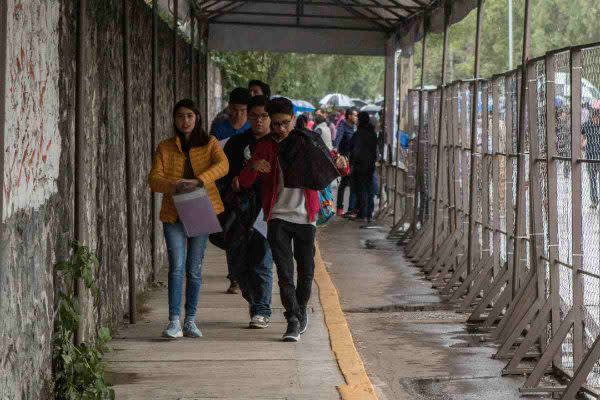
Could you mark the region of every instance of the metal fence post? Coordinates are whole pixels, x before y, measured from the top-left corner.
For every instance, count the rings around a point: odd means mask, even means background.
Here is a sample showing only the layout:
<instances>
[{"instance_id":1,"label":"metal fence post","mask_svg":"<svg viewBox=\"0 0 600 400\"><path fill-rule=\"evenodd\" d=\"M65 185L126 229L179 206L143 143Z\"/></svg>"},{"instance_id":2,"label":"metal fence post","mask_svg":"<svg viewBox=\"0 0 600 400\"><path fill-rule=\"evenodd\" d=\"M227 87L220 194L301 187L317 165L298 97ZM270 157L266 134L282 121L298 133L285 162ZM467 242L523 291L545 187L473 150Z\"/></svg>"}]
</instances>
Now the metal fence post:
<instances>
[{"instance_id":1,"label":"metal fence post","mask_svg":"<svg viewBox=\"0 0 600 400\"><path fill-rule=\"evenodd\" d=\"M524 155L525 147L526 126L527 122L525 116L526 105L527 71L527 62L529 58L530 36L529 28L530 24L530 0L525 0L524 11L523 45L520 72L521 70L521 84L519 96L519 105L517 143L517 183L516 181L517 194L515 214L517 219L514 229L514 252L512 284L512 295L515 296L520 274L518 269L520 262L522 239L520 239L521 234L522 222L525 218L525 188L524 184L525 178L525 159Z\"/></svg>"},{"instance_id":2,"label":"metal fence post","mask_svg":"<svg viewBox=\"0 0 600 400\"><path fill-rule=\"evenodd\" d=\"M438 129L437 133L436 164L435 187L433 188L435 195L433 205L433 235L431 253L434 254L437 249L438 231L437 227L440 204L440 181L439 177L441 170L442 147L441 142L443 118L445 101L444 102L446 79L447 72L446 63L448 52L448 36L449 22L451 11L451 3L446 2L444 12L444 29L442 58L441 81L439 92Z\"/></svg>"},{"instance_id":3,"label":"metal fence post","mask_svg":"<svg viewBox=\"0 0 600 400\"><path fill-rule=\"evenodd\" d=\"M476 28L475 48L474 71L473 94L471 105L471 131L470 146L471 150L470 155L469 198L468 232L467 243L467 275L470 275L473 261L473 245L475 221L475 198L474 194L475 190L475 166L476 158L475 154L477 149L477 111L479 88L480 60L480 56L482 9L482 0L478 0L477 5ZM480 158L480 159L483 164L483 158Z\"/></svg>"},{"instance_id":4,"label":"metal fence post","mask_svg":"<svg viewBox=\"0 0 600 400\"><path fill-rule=\"evenodd\" d=\"M500 133L499 102L499 84L497 79L492 79L492 147L491 151L492 163L492 187L493 191L492 200L492 207L493 211L492 216L493 221L492 224L494 229L492 234L493 240L493 276L496 277L502 268L501 253L501 235L500 231L501 227L500 204L500 172L499 137Z\"/></svg>"},{"instance_id":5,"label":"metal fence post","mask_svg":"<svg viewBox=\"0 0 600 400\"><path fill-rule=\"evenodd\" d=\"M555 335L560 324L560 274L557 263L559 254L558 249L559 245L558 232L558 205L557 196L548 195L548 252L550 275L550 295L552 304L551 321L551 329L552 335ZM557 151L556 122L555 118L546 118L546 128L547 156L546 162L547 166L547 186L549 194L557 192L557 167L556 163ZM552 116L556 115L555 96L556 92L555 87L555 66L556 58L555 54L548 54L545 58L546 84L546 106L545 113ZM561 351L559 350L553 361L554 365L560 365L561 361Z\"/></svg>"},{"instance_id":6,"label":"metal fence post","mask_svg":"<svg viewBox=\"0 0 600 400\"><path fill-rule=\"evenodd\" d=\"M510 76L506 76L505 83L505 158L506 162L505 171L505 210L506 232L506 254L507 262L512 284L506 288L510 293L511 300L516 291L515 282L516 271L514 262L515 256L514 252L516 239L515 228L515 209L513 206L513 186L515 183L513 180L513 158L518 155L518 149L515 150L512 143L514 134L512 126L514 118L512 104L512 88L510 85Z\"/></svg>"},{"instance_id":7,"label":"metal fence post","mask_svg":"<svg viewBox=\"0 0 600 400\"><path fill-rule=\"evenodd\" d=\"M421 186L423 185L422 171L419 170L422 164L423 152L421 144L423 131L423 105L423 88L424 84L426 44L427 39L428 23L427 19L423 19L423 26L422 50L421 61L421 74L419 94L418 134L417 138L415 183L415 193L413 201L414 205L412 222L410 231L415 232L419 214L419 210L423 201L420 195Z\"/></svg>"},{"instance_id":8,"label":"metal fence post","mask_svg":"<svg viewBox=\"0 0 600 400\"><path fill-rule=\"evenodd\" d=\"M537 297L541 300L545 300L545 273L544 264L542 261L544 241L543 242L544 229L543 218L544 196L542 189L540 171L540 143L545 143L540 140L540 133L537 128L537 69L537 63L530 63L527 69L528 91L527 95L528 101L529 130L530 144L529 167L529 221L531 238L530 251L530 260L531 274L535 273L537 277ZM546 331L544 330L541 341L545 344L546 340Z\"/></svg>"},{"instance_id":9,"label":"metal fence post","mask_svg":"<svg viewBox=\"0 0 600 400\"><path fill-rule=\"evenodd\" d=\"M131 324L135 324L137 320L136 305L136 290L137 292L136 277L135 245L136 243L134 209L134 201L133 156L133 135L131 123L131 67L129 53L130 30L129 11L129 0L122 0L123 14L122 20L123 48L124 88L124 123L125 145L125 179L127 203L127 237L129 292L129 320Z\"/></svg>"},{"instance_id":10,"label":"metal fence post","mask_svg":"<svg viewBox=\"0 0 600 400\"><path fill-rule=\"evenodd\" d=\"M398 175L400 156L400 149L399 134L396 139L396 143L395 164L393 175L394 182L393 186L394 190L393 209L393 222L392 224L395 228L398 221L398 213L397 206L399 194L398 191ZM402 91L402 62L401 58L397 64L397 76L398 88L397 93L398 99L398 119L397 117L398 130L400 133L401 129L402 103L402 99L401 95ZM394 165L394 163L390 162L390 165ZM381 202L381 196L380 199Z\"/></svg>"},{"instance_id":11,"label":"metal fence post","mask_svg":"<svg viewBox=\"0 0 600 400\"><path fill-rule=\"evenodd\" d=\"M574 319L573 334L573 360L575 370L580 364L583 357L584 345L582 312L583 306L583 284L580 272L583 266L582 217L582 198L581 194L582 184L582 165L580 161L582 157L581 144L581 96L582 58L580 49L575 49L570 52L571 60L571 146L572 192L571 204L572 208L572 226L573 302Z\"/></svg>"}]
</instances>

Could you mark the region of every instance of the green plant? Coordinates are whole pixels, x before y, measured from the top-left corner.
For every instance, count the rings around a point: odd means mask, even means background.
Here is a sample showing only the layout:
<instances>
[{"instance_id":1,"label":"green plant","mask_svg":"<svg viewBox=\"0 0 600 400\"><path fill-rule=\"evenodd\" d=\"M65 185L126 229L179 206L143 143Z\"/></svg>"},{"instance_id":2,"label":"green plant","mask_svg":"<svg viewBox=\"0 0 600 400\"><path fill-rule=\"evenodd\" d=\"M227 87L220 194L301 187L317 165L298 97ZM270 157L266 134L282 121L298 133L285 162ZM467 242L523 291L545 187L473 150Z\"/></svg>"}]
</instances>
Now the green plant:
<instances>
[{"instance_id":1,"label":"green plant","mask_svg":"<svg viewBox=\"0 0 600 400\"><path fill-rule=\"evenodd\" d=\"M74 345L73 338L81 319L79 303L73 295L62 292L59 294L57 310L55 318L55 331L53 343L54 385L55 399L64 400L95 400L114 399L114 392L105 381L103 355L108 350L107 343L111 340L110 331L106 328L99 329L96 341ZM55 266L64 278L71 282L81 279L94 296L98 296L98 288L94 282L93 269L98 262L96 256L85 246L72 242L73 254L70 260L61 262Z\"/></svg>"}]
</instances>

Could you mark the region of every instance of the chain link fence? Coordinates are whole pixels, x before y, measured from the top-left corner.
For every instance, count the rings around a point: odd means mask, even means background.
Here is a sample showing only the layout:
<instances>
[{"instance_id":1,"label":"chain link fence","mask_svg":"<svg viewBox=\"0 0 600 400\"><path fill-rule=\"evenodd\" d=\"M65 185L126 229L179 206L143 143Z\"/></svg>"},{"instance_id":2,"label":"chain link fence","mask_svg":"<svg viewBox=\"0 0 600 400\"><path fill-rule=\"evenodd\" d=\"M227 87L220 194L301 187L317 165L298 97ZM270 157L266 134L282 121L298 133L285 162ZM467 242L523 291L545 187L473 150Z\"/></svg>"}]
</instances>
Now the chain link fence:
<instances>
[{"instance_id":1,"label":"chain link fence","mask_svg":"<svg viewBox=\"0 0 600 400\"><path fill-rule=\"evenodd\" d=\"M399 156L407 171L403 192L415 191L418 210L414 223L422 233L428 228L436 232L434 253L421 254L429 263L448 264L435 254L448 254L454 257L447 275L440 276L446 286L441 291L473 312L470 319L498 330L497 340L509 341L510 367L518 357L516 365L530 352L553 352L552 357L541 357L547 365L536 365L523 388L526 392L539 382L548 365L590 393L600 393L600 362L585 356L600 350L600 45L553 52L532 61L524 68L497 75L488 80L454 82L440 89L426 91L408 90L409 131L415 144ZM465 266L467 242L471 251L471 264ZM526 82L521 81L521 70L527 70ZM418 240L431 240L431 236L421 235ZM409 182L416 176L416 188ZM532 348L522 349L521 342Z\"/></svg>"}]
</instances>

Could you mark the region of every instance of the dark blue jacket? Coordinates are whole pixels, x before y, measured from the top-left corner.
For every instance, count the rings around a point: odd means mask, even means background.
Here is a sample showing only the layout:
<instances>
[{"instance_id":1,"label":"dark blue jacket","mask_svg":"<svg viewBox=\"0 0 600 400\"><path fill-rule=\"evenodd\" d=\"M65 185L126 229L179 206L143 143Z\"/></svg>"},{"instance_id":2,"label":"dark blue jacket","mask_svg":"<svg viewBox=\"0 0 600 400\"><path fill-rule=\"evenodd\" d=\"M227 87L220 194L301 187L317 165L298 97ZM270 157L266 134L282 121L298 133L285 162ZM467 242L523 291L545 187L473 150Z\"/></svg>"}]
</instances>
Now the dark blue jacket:
<instances>
[{"instance_id":1,"label":"dark blue jacket","mask_svg":"<svg viewBox=\"0 0 600 400\"><path fill-rule=\"evenodd\" d=\"M337 129L334 147L337 148L340 155L348 156L352 153L353 147L353 137L356 131L356 126L352 126L345 120L343 120Z\"/></svg>"}]
</instances>

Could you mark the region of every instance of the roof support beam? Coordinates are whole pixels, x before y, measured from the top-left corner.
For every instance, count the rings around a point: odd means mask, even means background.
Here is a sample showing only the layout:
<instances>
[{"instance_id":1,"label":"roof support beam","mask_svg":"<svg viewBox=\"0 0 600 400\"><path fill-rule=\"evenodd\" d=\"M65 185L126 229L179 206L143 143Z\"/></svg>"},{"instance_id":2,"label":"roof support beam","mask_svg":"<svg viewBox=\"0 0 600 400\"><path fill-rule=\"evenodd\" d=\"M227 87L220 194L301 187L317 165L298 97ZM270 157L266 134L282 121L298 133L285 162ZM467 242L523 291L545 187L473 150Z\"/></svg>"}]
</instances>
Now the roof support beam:
<instances>
[{"instance_id":1,"label":"roof support beam","mask_svg":"<svg viewBox=\"0 0 600 400\"><path fill-rule=\"evenodd\" d=\"M350 5L336 0L335 2L327 1L314 1L304 2L304 6L325 6L343 8L350 6L354 8L367 9L376 9L393 10L403 8L396 5L370 4L359 3ZM298 2L294 0L233 0L229 3L237 3L264 4L291 5L295 6ZM414 11L418 11L421 7L415 7Z\"/></svg>"},{"instance_id":2,"label":"roof support beam","mask_svg":"<svg viewBox=\"0 0 600 400\"><path fill-rule=\"evenodd\" d=\"M387 10L383 10L385 11L392 14L397 17L401 19L404 19L407 18L403 15L398 13L394 10L393 9L389 9ZM376 11L368 10L372 13L378 16L379 17L384 17L378 12L374 12ZM374 0L368 0L374 5L378 5L381 4ZM362 4L360 3L359 3L355 0L350 0L355 4Z\"/></svg>"},{"instance_id":3,"label":"roof support beam","mask_svg":"<svg viewBox=\"0 0 600 400\"><path fill-rule=\"evenodd\" d=\"M241 7L245 4L245 2L237 3L233 2L220 9L216 12L207 16L208 19L212 21L212 20L224 15L228 14Z\"/></svg>"},{"instance_id":4,"label":"roof support beam","mask_svg":"<svg viewBox=\"0 0 600 400\"><path fill-rule=\"evenodd\" d=\"M341 0L335 0L338 4L342 5L347 11L361 18L363 17L367 17L364 12L360 11L360 12L353 8L349 5L345 3ZM368 21L381 27L385 30L389 30L391 27L388 22L385 24L379 21L368 20ZM370 15L373 15L372 11ZM373 14L376 16L377 18L377 14Z\"/></svg>"},{"instance_id":5,"label":"roof support beam","mask_svg":"<svg viewBox=\"0 0 600 400\"><path fill-rule=\"evenodd\" d=\"M355 31L378 32L386 32L388 29L376 28L350 27L338 26L309 25L302 25L301 28L304 29L327 30L342 30ZM266 27L264 26L277 27L296 28L298 27L294 24L262 23L257 23L238 21L230 21L211 20L209 23L217 25L240 25L247 26Z\"/></svg>"},{"instance_id":6,"label":"roof support beam","mask_svg":"<svg viewBox=\"0 0 600 400\"><path fill-rule=\"evenodd\" d=\"M314 14L304 14L300 15L304 18L308 18L329 19L333 20L337 19L344 20L373 20L382 21L380 20L388 21L397 22L401 20L394 18L381 18L361 16L342 16ZM287 13L265 12L243 11L233 11L231 12L227 12L227 15L234 15L257 16L286 17L294 18L296 14Z\"/></svg>"},{"instance_id":7,"label":"roof support beam","mask_svg":"<svg viewBox=\"0 0 600 400\"><path fill-rule=\"evenodd\" d=\"M388 0L398 8L402 9L410 13L412 13L418 11L423 8L420 6L407 6L402 4L395 0Z\"/></svg>"}]
</instances>

